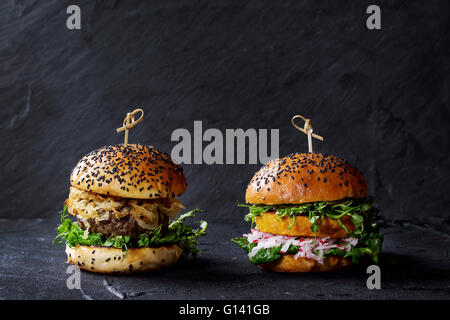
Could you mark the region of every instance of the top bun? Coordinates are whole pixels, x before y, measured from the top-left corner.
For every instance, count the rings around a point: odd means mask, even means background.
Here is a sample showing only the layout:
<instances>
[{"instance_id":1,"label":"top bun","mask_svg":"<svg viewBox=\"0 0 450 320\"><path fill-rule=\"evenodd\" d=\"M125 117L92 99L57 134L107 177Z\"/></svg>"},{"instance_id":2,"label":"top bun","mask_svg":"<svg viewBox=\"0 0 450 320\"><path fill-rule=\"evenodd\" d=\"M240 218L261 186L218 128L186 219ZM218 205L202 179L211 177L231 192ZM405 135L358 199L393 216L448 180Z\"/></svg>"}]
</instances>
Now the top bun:
<instances>
[{"instance_id":1,"label":"top bun","mask_svg":"<svg viewBox=\"0 0 450 320\"><path fill-rule=\"evenodd\" d=\"M184 193L186 189L186 181L181 167L173 163L170 157L166 154L151 146L129 144L125 147L121 145L103 147L94 151L83 157L72 171L70 179L71 185L78 189L104 195L138 199L173 198Z\"/></svg>"},{"instance_id":2,"label":"top bun","mask_svg":"<svg viewBox=\"0 0 450 320\"><path fill-rule=\"evenodd\" d=\"M282 158L272 160L260 169L251 180L246 191L246 202L253 204L268 204L272 205L281 204L297 204L322 201L333 201L348 198L362 198L367 197L367 185L363 176L358 170L346 161L335 156L315 153L298 153Z\"/></svg>"}]
</instances>

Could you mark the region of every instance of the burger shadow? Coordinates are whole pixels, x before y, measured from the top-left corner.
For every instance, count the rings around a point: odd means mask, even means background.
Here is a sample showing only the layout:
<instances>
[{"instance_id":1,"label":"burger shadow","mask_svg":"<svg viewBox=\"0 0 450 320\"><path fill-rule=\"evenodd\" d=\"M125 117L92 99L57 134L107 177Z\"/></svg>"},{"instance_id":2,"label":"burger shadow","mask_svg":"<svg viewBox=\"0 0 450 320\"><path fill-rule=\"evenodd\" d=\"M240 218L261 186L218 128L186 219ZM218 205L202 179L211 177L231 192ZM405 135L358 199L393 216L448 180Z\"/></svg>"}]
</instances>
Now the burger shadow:
<instances>
[{"instance_id":1,"label":"burger shadow","mask_svg":"<svg viewBox=\"0 0 450 320\"><path fill-rule=\"evenodd\" d=\"M408 280L414 279L414 281L424 282L431 281L438 281L448 279L448 270L445 265L441 262L419 259L417 257L411 256L387 253L383 253L380 266L383 282L389 282L393 283L404 282Z\"/></svg>"},{"instance_id":2,"label":"burger shadow","mask_svg":"<svg viewBox=\"0 0 450 320\"><path fill-rule=\"evenodd\" d=\"M448 279L448 270L443 266L433 265L433 263L424 261L411 256L388 253L382 253L380 259L379 267L382 275L383 283L392 283L403 282L410 279L426 282L427 281ZM365 277L373 273L367 271L367 268L375 263L366 262L365 262L345 268L328 272L309 272L300 274L303 277L314 278L333 277L348 278L362 275ZM267 276L277 278L282 277L297 278L300 273L281 273L261 268L261 272Z\"/></svg>"},{"instance_id":3,"label":"burger shadow","mask_svg":"<svg viewBox=\"0 0 450 320\"><path fill-rule=\"evenodd\" d=\"M109 275L108 277L117 280L127 278L135 279L139 283L166 281L176 283L177 287L191 289L194 282L201 288L221 287L226 286L246 287L255 288L263 281L281 281L285 279L289 281L300 280L329 281L340 281L366 279L371 273L367 273L367 267L372 263L364 263L347 268L328 272L290 273L281 273L263 269L249 263L246 257L232 263L223 259L216 260L198 257L194 259L182 259L177 264L155 272L145 273L137 273L130 275ZM383 287L396 286L404 284L412 279L416 282L439 281L448 278L448 272L444 267L440 268L418 260L414 257L403 255L383 253L380 260L380 267Z\"/></svg>"},{"instance_id":4,"label":"burger shadow","mask_svg":"<svg viewBox=\"0 0 450 320\"><path fill-rule=\"evenodd\" d=\"M190 283L195 282L203 282L207 283L235 281L243 276L242 272L237 268L225 268L215 261L210 259L196 257L195 259L189 258L178 261L175 265L163 268L163 269L153 272L135 273L131 275L115 274L114 277L120 278L125 277L129 278L130 276L143 281L157 278L161 278L173 280L178 282L183 281Z\"/></svg>"}]
</instances>

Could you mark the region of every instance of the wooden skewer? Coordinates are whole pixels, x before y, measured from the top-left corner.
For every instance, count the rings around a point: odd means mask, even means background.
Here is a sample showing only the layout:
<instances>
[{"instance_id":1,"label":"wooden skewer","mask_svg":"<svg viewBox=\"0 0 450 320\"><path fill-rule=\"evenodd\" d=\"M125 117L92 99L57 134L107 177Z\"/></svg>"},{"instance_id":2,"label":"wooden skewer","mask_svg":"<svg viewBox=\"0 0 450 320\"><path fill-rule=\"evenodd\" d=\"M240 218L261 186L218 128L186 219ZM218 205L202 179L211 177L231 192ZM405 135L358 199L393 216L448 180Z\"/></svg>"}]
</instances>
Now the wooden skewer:
<instances>
[{"instance_id":1,"label":"wooden skewer","mask_svg":"<svg viewBox=\"0 0 450 320\"><path fill-rule=\"evenodd\" d=\"M132 128L143 120L144 115L144 111L141 109L135 109L133 112L127 113L127 115L123 122L123 126L117 129L117 133L119 133L123 131L125 131L124 142L124 146L128 146L129 130ZM140 112L141 116L136 120L134 118L135 115Z\"/></svg>"},{"instance_id":2,"label":"wooden skewer","mask_svg":"<svg viewBox=\"0 0 450 320\"><path fill-rule=\"evenodd\" d=\"M300 115L295 115L291 120L292 125L298 130L302 132L307 135L308 139L308 145L309 153L313 153L312 142L312 138L315 138L322 141L324 140L323 137L313 133L313 129L310 123L310 119L308 119ZM304 119L305 123L303 128L299 127L295 122L295 119L299 119L298 118Z\"/></svg>"}]
</instances>

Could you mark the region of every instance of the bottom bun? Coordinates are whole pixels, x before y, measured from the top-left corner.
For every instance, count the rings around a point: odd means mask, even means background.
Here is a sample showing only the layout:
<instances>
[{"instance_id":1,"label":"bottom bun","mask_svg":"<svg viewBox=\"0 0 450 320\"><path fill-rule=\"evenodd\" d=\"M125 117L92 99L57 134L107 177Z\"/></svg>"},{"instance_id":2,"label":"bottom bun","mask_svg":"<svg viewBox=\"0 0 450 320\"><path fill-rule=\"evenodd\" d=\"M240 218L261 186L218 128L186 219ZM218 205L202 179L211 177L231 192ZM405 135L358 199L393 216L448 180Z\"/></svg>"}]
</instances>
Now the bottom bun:
<instances>
[{"instance_id":1,"label":"bottom bun","mask_svg":"<svg viewBox=\"0 0 450 320\"><path fill-rule=\"evenodd\" d=\"M259 265L259 267L277 272L323 272L332 271L350 266L352 263L350 259L336 256L328 256L324 259L324 263L322 264L312 259L305 258L301 258L295 259L293 254L286 254L288 255L283 255L280 259L274 262Z\"/></svg>"},{"instance_id":2,"label":"bottom bun","mask_svg":"<svg viewBox=\"0 0 450 320\"><path fill-rule=\"evenodd\" d=\"M66 246L66 252L69 262L85 270L92 272L109 274L110 273L127 273L153 271L175 264L184 250L179 245L173 244L168 246L156 247L131 248L126 251L116 248L111 247L91 246L78 245L72 248Z\"/></svg>"}]
</instances>

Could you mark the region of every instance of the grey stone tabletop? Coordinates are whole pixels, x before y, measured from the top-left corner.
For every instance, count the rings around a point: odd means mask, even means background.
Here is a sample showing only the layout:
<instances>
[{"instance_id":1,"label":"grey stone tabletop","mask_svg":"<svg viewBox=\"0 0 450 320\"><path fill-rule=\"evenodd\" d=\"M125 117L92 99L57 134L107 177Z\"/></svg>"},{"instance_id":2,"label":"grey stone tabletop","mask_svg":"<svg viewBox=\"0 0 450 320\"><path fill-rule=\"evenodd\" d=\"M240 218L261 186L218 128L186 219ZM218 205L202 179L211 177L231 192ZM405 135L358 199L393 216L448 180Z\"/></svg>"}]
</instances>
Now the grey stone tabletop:
<instances>
[{"instance_id":1,"label":"grey stone tabletop","mask_svg":"<svg viewBox=\"0 0 450 320\"><path fill-rule=\"evenodd\" d=\"M102 275L81 271L81 290L68 290L64 248L51 245L58 219L1 219L0 224L0 299L188 299L240 300L245 299L430 299L450 299L450 267L449 248L450 242L448 221L443 221L435 226L409 222L381 223L385 237L383 258L381 264L381 289L368 290L366 268L362 266L331 273L285 274L264 271L249 263L245 253L228 240L248 230L246 224L210 224L207 235L199 240L199 248L204 252L195 259L180 261L177 265L159 272L127 275Z\"/></svg>"}]
</instances>

